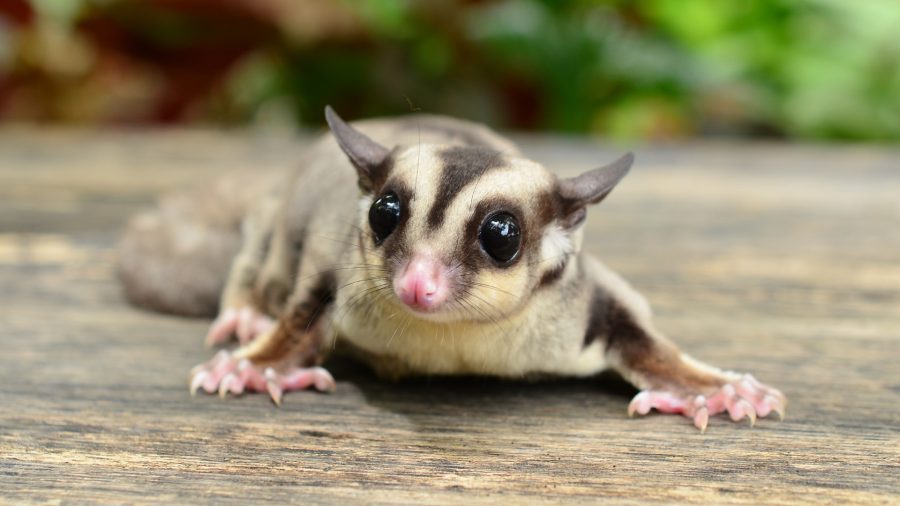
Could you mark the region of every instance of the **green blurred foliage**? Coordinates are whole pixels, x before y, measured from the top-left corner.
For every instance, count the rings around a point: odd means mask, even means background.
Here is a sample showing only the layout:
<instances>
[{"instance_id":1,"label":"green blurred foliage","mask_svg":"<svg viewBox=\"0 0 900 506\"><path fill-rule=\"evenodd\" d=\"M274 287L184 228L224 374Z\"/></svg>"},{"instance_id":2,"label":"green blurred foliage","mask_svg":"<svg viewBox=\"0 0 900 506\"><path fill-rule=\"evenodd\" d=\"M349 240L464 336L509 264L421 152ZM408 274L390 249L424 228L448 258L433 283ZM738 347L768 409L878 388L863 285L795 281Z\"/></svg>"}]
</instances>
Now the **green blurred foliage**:
<instances>
[{"instance_id":1,"label":"green blurred foliage","mask_svg":"<svg viewBox=\"0 0 900 506\"><path fill-rule=\"evenodd\" d=\"M700 135L771 136L816 139L899 140L900 134L900 5L896 0L742 0L650 0L641 2L570 0L431 1L373 0L86 0L74 1L40 0L46 12L69 17L72 35L99 55L116 54L116 76L137 75L125 107L106 107L101 110L137 110L127 120L208 121L231 124L279 120L308 125L321 125L324 104L332 104L348 118L421 110L477 119L499 127L598 134L626 138L667 138ZM91 89L110 57L96 57L79 80L63 89ZM185 61L177 55L191 55L206 80L185 77ZM211 48L228 46L229 58L212 58ZM109 120L103 113L80 113L85 121ZM95 35L109 33L111 25L125 34L111 40ZM146 105L164 96L169 109Z\"/></svg>"}]
</instances>

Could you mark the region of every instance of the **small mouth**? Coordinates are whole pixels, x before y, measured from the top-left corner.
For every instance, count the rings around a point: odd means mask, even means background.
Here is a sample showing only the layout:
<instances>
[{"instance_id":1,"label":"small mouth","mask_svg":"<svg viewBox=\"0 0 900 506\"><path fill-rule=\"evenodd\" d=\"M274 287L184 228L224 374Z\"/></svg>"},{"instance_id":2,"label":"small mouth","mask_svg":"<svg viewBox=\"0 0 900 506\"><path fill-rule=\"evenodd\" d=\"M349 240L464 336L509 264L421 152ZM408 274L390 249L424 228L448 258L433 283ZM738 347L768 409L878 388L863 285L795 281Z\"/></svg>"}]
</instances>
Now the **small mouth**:
<instances>
[{"instance_id":1,"label":"small mouth","mask_svg":"<svg viewBox=\"0 0 900 506\"><path fill-rule=\"evenodd\" d=\"M428 300L418 301L420 300L412 301L406 301L399 297L397 298L405 308L415 313L422 314L432 314L438 312L440 305L435 305Z\"/></svg>"}]
</instances>

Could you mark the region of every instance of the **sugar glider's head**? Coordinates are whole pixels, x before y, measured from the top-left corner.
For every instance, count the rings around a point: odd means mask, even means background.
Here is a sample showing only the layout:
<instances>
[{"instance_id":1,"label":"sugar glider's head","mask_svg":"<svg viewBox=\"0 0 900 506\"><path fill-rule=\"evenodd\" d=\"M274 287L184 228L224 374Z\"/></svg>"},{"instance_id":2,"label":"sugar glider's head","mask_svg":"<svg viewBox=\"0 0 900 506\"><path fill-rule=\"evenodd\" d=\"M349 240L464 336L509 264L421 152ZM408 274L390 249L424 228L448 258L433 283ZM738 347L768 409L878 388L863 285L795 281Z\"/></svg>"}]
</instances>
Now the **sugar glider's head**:
<instances>
[{"instance_id":1,"label":"sugar glider's head","mask_svg":"<svg viewBox=\"0 0 900 506\"><path fill-rule=\"evenodd\" d=\"M570 179L560 179L536 162L486 147L419 144L387 148L345 123L328 107L325 115L338 143L357 170L362 194L359 215L358 241L366 267L381 279L390 303L401 305L420 318L445 322L466 320L496 321L523 308L537 292L549 290L573 275L587 205L600 202L627 173L634 159L630 153L614 163Z\"/></svg>"}]
</instances>

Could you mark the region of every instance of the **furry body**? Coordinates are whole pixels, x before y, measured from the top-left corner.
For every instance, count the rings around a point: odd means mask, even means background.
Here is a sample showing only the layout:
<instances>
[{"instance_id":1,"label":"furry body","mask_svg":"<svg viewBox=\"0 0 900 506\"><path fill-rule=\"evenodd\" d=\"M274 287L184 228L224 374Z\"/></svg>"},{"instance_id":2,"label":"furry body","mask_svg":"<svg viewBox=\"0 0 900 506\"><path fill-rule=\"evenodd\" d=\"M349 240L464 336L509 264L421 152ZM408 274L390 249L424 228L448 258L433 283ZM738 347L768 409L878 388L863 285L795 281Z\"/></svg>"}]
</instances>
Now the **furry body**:
<instances>
[{"instance_id":1,"label":"furry body","mask_svg":"<svg viewBox=\"0 0 900 506\"><path fill-rule=\"evenodd\" d=\"M185 292L184 286L221 286L220 314L207 339L217 343L235 331L244 344L232 354L220 354L194 371L191 388L224 393L267 389L278 403L284 389L333 388L333 381L320 365L331 351L346 352L366 362L383 376L393 378L416 374L479 374L515 378L544 375L589 376L612 367L643 391L628 409L644 414L652 408L689 415L698 427L705 428L709 414L726 411L735 419L783 411L784 396L750 377L721 371L688 358L652 326L648 303L620 277L580 249L585 208L604 199L630 168L630 157L570 180L560 180L540 165L523 157L512 143L481 126L448 118L421 116L347 124L328 111L332 132L315 142L296 173L259 185L250 204L242 207L241 244L228 273L211 282L208 268L196 272L205 279L185 280L170 295L158 280L159 270L140 270L141 265L178 264L176 233L160 249L147 239L147 216L137 220L124 241L122 271L132 301L159 309L175 307L194 295L190 307L210 307L210 289ZM518 248L508 258L496 256L491 241L506 241ZM216 247L194 240L193 251Z\"/></svg>"}]
</instances>

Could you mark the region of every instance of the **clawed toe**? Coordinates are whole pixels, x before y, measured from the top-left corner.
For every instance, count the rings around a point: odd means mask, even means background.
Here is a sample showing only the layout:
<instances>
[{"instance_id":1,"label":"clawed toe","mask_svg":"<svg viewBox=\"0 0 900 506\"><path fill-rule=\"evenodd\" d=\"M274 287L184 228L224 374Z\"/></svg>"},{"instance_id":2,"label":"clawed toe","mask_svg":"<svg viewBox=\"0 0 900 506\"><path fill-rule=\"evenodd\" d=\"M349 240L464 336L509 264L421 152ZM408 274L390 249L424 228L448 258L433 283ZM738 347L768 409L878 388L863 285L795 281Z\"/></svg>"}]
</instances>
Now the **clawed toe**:
<instances>
[{"instance_id":1,"label":"clawed toe","mask_svg":"<svg viewBox=\"0 0 900 506\"><path fill-rule=\"evenodd\" d=\"M709 396L699 395L678 395L664 391L641 391L633 398L628 407L628 416L648 414L652 409L665 413L677 413L690 418L698 429L704 432L708 425L709 417L726 411L734 422L747 418L752 428L755 424L758 417L765 417L774 411L782 420L786 401L783 394L778 390L760 383L750 375L745 375L737 380L726 384Z\"/></svg>"},{"instance_id":2,"label":"clawed toe","mask_svg":"<svg viewBox=\"0 0 900 506\"><path fill-rule=\"evenodd\" d=\"M684 411L685 400L675 395L668 392L658 391L642 391L635 396L629 405L628 410L629 417L636 413L640 415L646 415L653 409L666 413L678 413Z\"/></svg>"},{"instance_id":3,"label":"clawed toe","mask_svg":"<svg viewBox=\"0 0 900 506\"><path fill-rule=\"evenodd\" d=\"M227 342L232 336L236 336L242 345L253 340L256 336L264 333L274 326L274 320L268 316L250 307L244 307L239 309L232 308L224 310L211 325L205 340L207 347Z\"/></svg>"},{"instance_id":4,"label":"clawed toe","mask_svg":"<svg viewBox=\"0 0 900 506\"><path fill-rule=\"evenodd\" d=\"M201 388L208 393L216 391L223 377L224 377L234 369L234 362L230 355L227 351L222 350L206 363L198 365L191 369L190 391L193 396Z\"/></svg>"},{"instance_id":5,"label":"clawed toe","mask_svg":"<svg viewBox=\"0 0 900 506\"><path fill-rule=\"evenodd\" d=\"M704 434L708 425L709 417L709 413L708 409L704 406L697 409L695 414L693 416L693 422L696 427Z\"/></svg>"},{"instance_id":6,"label":"clawed toe","mask_svg":"<svg viewBox=\"0 0 900 506\"><path fill-rule=\"evenodd\" d=\"M229 338L234 334L239 322L239 312L234 309L226 309L221 313L211 325L209 330L205 339L205 344L209 347L227 342Z\"/></svg>"},{"instance_id":7,"label":"clawed toe","mask_svg":"<svg viewBox=\"0 0 900 506\"><path fill-rule=\"evenodd\" d=\"M739 395L751 402L755 411L760 417L764 417L774 411L782 421L784 418L784 413L786 405L786 398L778 389L768 386L760 382L750 374L746 374L737 382L734 387Z\"/></svg>"},{"instance_id":8,"label":"clawed toe","mask_svg":"<svg viewBox=\"0 0 900 506\"><path fill-rule=\"evenodd\" d=\"M321 392L329 392L335 390L336 384L330 373L322 367L313 367L311 368L295 368L285 373L279 373L269 367L265 371L266 388L275 404L280 406L284 390L303 390L312 387Z\"/></svg>"},{"instance_id":9,"label":"clawed toe","mask_svg":"<svg viewBox=\"0 0 900 506\"><path fill-rule=\"evenodd\" d=\"M321 367L302 368L296 367L279 372L270 367L263 370L246 359L238 361L227 351L222 350L206 363L194 367L191 371L190 391L193 396L201 389L207 393L216 393L224 399L229 394L240 395L247 391L259 392L267 391L276 405L281 405L284 391L303 390L312 387L319 391L328 392L335 390L335 381L329 372Z\"/></svg>"}]
</instances>

